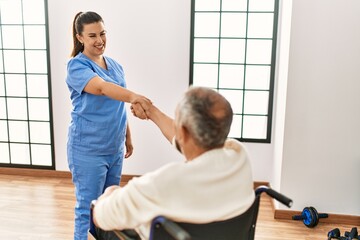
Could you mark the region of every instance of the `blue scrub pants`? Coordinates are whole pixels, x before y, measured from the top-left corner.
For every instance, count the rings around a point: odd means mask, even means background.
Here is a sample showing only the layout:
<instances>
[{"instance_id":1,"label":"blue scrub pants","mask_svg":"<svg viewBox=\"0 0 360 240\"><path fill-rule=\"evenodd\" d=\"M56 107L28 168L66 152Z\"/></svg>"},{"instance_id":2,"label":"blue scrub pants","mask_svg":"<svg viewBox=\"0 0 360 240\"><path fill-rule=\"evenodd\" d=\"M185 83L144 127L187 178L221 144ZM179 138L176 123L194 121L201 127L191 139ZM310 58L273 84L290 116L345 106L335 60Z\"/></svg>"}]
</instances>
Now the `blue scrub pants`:
<instances>
[{"instance_id":1,"label":"blue scrub pants","mask_svg":"<svg viewBox=\"0 0 360 240\"><path fill-rule=\"evenodd\" d=\"M90 205L91 201L98 198L104 191L107 187L120 184L120 180L122 168L123 156L123 152L118 153L115 155L93 156L83 154L75 153L70 149L68 149L68 155L69 167L72 174L72 180L75 186L76 203L75 208L75 217L74 240L88 240L88 233L90 225Z\"/></svg>"}]
</instances>

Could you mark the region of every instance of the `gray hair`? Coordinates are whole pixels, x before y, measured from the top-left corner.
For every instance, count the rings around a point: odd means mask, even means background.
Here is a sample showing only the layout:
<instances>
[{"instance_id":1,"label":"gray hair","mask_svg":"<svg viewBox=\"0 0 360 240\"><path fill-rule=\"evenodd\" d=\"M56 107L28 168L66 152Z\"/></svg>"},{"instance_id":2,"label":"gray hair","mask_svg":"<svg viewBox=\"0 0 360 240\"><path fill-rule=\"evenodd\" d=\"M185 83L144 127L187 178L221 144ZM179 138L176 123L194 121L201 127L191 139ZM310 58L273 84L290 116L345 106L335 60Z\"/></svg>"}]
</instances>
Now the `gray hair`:
<instances>
[{"instance_id":1,"label":"gray hair","mask_svg":"<svg viewBox=\"0 0 360 240\"><path fill-rule=\"evenodd\" d=\"M226 139L229 133L233 116L233 112L230 103L221 95L212 89L203 87L191 87L186 93L184 97L178 105L178 115L176 120L177 124L186 128L199 146L205 149L210 149L223 146Z\"/></svg>"}]
</instances>

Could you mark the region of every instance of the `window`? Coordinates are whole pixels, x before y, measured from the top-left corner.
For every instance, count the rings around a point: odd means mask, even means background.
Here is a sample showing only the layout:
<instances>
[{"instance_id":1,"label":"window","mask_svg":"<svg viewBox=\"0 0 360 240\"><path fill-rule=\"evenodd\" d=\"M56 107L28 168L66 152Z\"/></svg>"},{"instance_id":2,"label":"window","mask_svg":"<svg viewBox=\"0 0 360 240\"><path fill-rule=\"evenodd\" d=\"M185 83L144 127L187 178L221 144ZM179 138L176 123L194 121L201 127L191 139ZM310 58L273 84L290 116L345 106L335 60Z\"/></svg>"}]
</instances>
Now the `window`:
<instances>
[{"instance_id":1,"label":"window","mask_svg":"<svg viewBox=\"0 0 360 240\"><path fill-rule=\"evenodd\" d=\"M192 0L192 19L190 73L190 84L196 86L204 86L212 88L226 97L231 104L234 112L233 122L229 137L235 138L241 141L256 142L270 142L273 98L277 26L278 8L278 0Z\"/></svg>"},{"instance_id":2,"label":"window","mask_svg":"<svg viewBox=\"0 0 360 240\"><path fill-rule=\"evenodd\" d=\"M50 83L47 20L47 0L0 0L0 166L54 169L52 124Z\"/></svg>"}]
</instances>

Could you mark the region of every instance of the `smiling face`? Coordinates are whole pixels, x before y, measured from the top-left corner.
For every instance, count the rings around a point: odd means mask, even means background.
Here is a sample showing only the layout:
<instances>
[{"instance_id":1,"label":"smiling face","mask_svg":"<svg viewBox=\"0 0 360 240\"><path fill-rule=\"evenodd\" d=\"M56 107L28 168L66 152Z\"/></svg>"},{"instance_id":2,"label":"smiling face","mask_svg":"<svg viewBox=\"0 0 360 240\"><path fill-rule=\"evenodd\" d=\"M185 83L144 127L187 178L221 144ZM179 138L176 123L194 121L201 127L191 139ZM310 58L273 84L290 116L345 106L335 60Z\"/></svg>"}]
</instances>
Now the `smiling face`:
<instances>
[{"instance_id":1,"label":"smiling face","mask_svg":"<svg viewBox=\"0 0 360 240\"><path fill-rule=\"evenodd\" d=\"M83 54L87 56L91 59L95 59L99 57L101 57L105 50L106 44L106 33L103 22L98 22L94 23L88 24L83 25L83 32L80 34L76 35L78 39L84 46Z\"/></svg>"}]
</instances>

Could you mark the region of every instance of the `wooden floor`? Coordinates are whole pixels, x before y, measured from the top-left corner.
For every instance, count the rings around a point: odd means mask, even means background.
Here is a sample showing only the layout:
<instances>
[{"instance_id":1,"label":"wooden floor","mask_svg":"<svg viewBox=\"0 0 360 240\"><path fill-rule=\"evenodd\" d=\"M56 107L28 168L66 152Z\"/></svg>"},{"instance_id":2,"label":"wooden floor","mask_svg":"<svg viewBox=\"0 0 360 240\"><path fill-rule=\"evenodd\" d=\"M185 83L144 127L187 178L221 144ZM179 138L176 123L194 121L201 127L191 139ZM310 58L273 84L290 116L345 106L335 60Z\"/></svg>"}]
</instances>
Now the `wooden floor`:
<instances>
[{"instance_id":1,"label":"wooden floor","mask_svg":"<svg viewBox=\"0 0 360 240\"><path fill-rule=\"evenodd\" d=\"M73 210L75 201L74 194L74 189L70 179L64 178L34 177L24 176L4 175L0 174L0 240L69 240L73 239ZM342 234L346 231L350 231L353 226L326 224L321 222L314 228L308 228L300 221L274 220L271 201L267 196L262 196L261 204L256 229L256 240L322 240L327 239L327 232L336 227L340 229Z\"/></svg>"}]
</instances>

